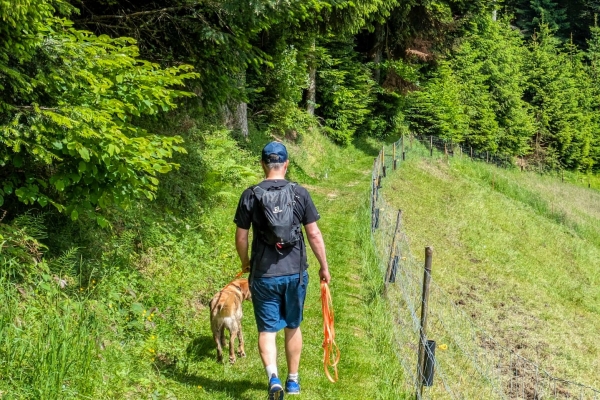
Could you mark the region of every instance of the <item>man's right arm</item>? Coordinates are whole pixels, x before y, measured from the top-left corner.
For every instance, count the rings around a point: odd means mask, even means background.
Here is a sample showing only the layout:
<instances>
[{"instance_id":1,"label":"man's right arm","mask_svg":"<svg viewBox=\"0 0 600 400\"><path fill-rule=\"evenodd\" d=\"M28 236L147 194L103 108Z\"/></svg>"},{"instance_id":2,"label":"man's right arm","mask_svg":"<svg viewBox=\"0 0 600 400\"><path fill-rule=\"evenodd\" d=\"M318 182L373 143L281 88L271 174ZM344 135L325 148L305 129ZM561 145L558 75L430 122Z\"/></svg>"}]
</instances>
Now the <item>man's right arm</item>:
<instances>
[{"instance_id":1,"label":"man's right arm","mask_svg":"<svg viewBox=\"0 0 600 400\"><path fill-rule=\"evenodd\" d=\"M305 229L310 246L318 261L320 265L319 275L321 280L328 284L331 278L330 275L327 261L324 241L320 230L315 222L305 225Z\"/></svg>"},{"instance_id":2,"label":"man's right arm","mask_svg":"<svg viewBox=\"0 0 600 400\"><path fill-rule=\"evenodd\" d=\"M234 223L236 224L237 228L235 236L235 241L236 249L240 259L242 271L249 272L250 268L250 261L248 253L249 247L249 230L251 226L251 220L252 216L251 212L252 202L251 190L249 189L243 192L240 198L234 219Z\"/></svg>"},{"instance_id":3,"label":"man's right arm","mask_svg":"<svg viewBox=\"0 0 600 400\"><path fill-rule=\"evenodd\" d=\"M235 238L236 249L240 259L243 272L250 272L250 261L248 253L249 243L248 239L249 235L249 230L237 227Z\"/></svg>"}]
</instances>

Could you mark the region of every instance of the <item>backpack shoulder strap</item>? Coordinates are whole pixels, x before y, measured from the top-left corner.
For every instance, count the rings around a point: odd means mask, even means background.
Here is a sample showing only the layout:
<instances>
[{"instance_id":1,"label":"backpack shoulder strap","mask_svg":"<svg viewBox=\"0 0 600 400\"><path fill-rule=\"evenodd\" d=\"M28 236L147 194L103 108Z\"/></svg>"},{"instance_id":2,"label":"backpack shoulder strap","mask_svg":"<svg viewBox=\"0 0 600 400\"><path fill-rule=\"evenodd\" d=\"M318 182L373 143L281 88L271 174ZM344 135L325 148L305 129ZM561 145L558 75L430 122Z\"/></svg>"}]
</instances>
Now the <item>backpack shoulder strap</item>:
<instances>
[{"instance_id":1,"label":"backpack shoulder strap","mask_svg":"<svg viewBox=\"0 0 600 400\"><path fill-rule=\"evenodd\" d=\"M266 190L257 185L253 187L252 186L252 191L259 201L261 201L263 196L266 191Z\"/></svg>"},{"instance_id":2,"label":"backpack shoulder strap","mask_svg":"<svg viewBox=\"0 0 600 400\"><path fill-rule=\"evenodd\" d=\"M289 182L289 184L291 187L295 198L298 199L300 198L297 193L297 187L300 185L296 182Z\"/></svg>"}]
</instances>

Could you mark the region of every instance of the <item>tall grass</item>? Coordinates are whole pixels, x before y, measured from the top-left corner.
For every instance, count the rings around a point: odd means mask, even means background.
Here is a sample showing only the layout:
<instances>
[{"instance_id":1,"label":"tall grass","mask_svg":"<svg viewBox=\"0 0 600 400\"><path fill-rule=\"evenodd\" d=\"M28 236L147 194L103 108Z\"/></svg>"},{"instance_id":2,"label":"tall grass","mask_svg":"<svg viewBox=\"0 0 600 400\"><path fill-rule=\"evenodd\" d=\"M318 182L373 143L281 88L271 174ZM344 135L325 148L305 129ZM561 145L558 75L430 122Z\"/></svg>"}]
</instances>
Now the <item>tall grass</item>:
<instances>
[{"instance_id":1,"label":"tall grass","mask_svg":"<svg viewBox=\"0 0 600 400\"><path fill-rule=\"evenodd\" d=\"M97 338L98 334L97 322L93 314L82 303L69 301L62 296L44 293L43 289L31 292L25 300L14 283L0 277L0 302L3 306L0 310L0 378L0 390L5 398L68 399L92 397L99 377L94 367L98 354ZM22 293L27 293L21 288Z\"/></svg>"},{"instance_id":2,"label":"tall grass","mask_svg":"<svg viewBox=\"0 0 600 400\"><path fill-rule=\"evenodd\" d=\"M265 395L264 372L255 348L256 334L250 303L244 304L244 325L248 356L232 366L217 364L208 319L208 300L236 274L240 267L233 241L235 226L232 221L240 192L260 179L259 151L270 137L255 131L247 141L226 131L199 126L188 137L188 155L179 155L182 168L167 175L156 202L137 204L129 210L107 210L113 229L103 230L86 221L70 222L50 213L35 215L36 225L23 221L21 228L0 220L0 242L10 238L0 250L0 269L3 273L0 288L0 398L62 399L79 398L108 399L255 399ZM311 257L311 287L307 303L302 377L304 397L312 399L356 399L377 393L376 398L399 398L402 390L393 384L399 380L399 367L390 343L391 325L385 305L378 296L380 278L368 258L370 241L365 239L369 227L363 203L368 197L368 177L373 155L369 144L339 148L316 132L309 132L300 143L287 143L293 161L289 178L307 186L324 219L319 223L326 238L334 281L332 286L339 344L343 352L339 384L331 385L322 374L322 334L316 261Z\"/></svg>"},{"instance_id":3,"label":"tall grass","mask_svg":"<svg viewBox=\"0 0 600 400\"><path fill-rule=\"evenodd\" d=\"M521 172L515 169L501 169L484 163L458 159L452 161L452 165L463 175L491 188L516 201L528 206L538 214L565 226L581 237L600 247L600 230L597 223L600 219L600 191L579 186L569 182L563 183L555 176L543 176L530 172Z\"/></svg>"}]
</instances>

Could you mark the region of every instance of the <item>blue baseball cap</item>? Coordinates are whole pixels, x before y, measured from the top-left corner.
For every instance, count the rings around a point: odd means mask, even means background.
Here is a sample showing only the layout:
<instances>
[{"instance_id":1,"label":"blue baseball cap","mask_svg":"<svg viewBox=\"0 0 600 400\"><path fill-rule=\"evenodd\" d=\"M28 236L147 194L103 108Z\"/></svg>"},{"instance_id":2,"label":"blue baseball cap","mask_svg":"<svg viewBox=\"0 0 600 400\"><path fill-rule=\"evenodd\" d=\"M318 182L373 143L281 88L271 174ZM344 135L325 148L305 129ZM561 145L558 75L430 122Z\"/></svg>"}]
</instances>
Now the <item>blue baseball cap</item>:
<instances>
[{"instance_id":1,"label":"blue baseball cap","mask_svg":"<svg viewBox=\"0 0 600 400\"><path fill-rule=\"evenodd\" d=\"M262 153L262 160L265 164L276 163L282 163L288 160L288 154L286 148L283 144L279 142L274 141L269 143L263 148Z\"/></svg>"}]
</instances>

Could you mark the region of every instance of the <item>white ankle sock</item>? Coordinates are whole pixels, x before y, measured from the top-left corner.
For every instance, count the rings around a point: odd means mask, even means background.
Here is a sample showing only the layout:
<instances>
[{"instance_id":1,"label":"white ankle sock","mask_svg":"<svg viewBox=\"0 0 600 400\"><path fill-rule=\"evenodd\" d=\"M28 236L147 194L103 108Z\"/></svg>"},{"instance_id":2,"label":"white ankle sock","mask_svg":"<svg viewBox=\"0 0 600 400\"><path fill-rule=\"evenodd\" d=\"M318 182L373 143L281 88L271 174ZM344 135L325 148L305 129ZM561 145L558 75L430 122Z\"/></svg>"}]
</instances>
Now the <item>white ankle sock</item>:
<instances>
[{"instance_id":1,"label":"white ankle sock","mask_svg":"<svg viewBox=\"0 0 600 400\"><path fill-rule=\"evenodd\" d=\"M289 380L293 381L298 382L298 373L294 373L296 374L288 374L288 380Z\"/></svg>"},{"instance_id":2,"label":"white ankle sock","mask_svg":"<svg viewBox=\"0 0 600 400\"><path fill-rule=\"evenodd\" d=\"M271 378L274 373L276 377L277 376L278 376L277 366L274 364L270 364L272 365L267 365L265 368L267 376L267 380Z\"/></svg>"}]
</instances>

